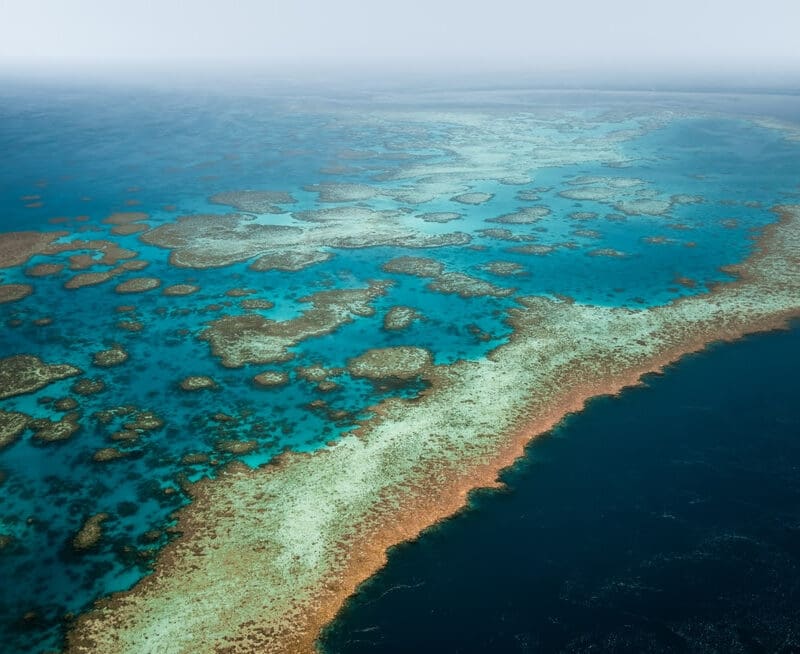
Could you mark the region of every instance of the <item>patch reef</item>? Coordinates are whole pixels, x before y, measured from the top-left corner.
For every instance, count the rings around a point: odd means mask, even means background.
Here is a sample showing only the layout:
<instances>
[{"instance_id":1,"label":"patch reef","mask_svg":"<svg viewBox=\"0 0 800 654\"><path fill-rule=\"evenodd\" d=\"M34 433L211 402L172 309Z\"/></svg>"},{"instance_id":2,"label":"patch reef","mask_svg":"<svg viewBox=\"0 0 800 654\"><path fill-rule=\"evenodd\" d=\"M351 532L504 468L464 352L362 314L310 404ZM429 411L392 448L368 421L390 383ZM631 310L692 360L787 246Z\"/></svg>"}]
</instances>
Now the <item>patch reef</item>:
<instances>
[{"instance_id":1,"label":"patch reef","mask_svg":"<svg viewBox=\"0 0 800 654\"><path fill-rule=\"evenodd\" d=\"M737 338L749 332L779 328L800 312L800 207L781 207L779 222L764 231L755 254L733 270L739 280L664 306L639 310L590 306L535 297L523 298L509 317L515 331L511 342L496 349L487 359L429 369L431 387L416 401L391 400L374 407L375 417L324 450L309 454L285 454L276 462L254 469L232 463L213 481L202 480L190 489L194 501L177 514L181 536L161 550L154 572L131 589L101 601L74 623L68 637L68 653L125 652L312 652L319 633L358 585L384 564L388 547L416 536L421 530L463 508L472 488L497 485L497 473L522 454L525 444L596 395L613 393L712 341Z\"/></svg>"}]
</instances>

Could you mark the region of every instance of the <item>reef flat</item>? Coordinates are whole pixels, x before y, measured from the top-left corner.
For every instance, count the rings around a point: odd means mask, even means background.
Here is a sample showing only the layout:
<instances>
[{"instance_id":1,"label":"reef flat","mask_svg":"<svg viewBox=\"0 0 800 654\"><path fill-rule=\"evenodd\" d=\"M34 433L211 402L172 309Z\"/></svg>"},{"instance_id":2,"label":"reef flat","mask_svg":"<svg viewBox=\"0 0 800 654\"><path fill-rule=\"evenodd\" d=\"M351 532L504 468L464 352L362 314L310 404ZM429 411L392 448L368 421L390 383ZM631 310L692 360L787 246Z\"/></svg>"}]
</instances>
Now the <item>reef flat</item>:
<instances>
[{"instance_id":1,"label":"reef flat","mask_svg":"<svg viewBox=\"0 0 800 654\"><path fill-rule=\"evenodd\" d=\"M386 547L415 536L419 531L462 507L471 488L494 485L498 472L519 456L525 443L595 395L613 393L666 364L713 341L784 326L788 318L800 314L800 206L777 207L780 221L764 231L754 255L733 270L738 280L717 286L709 293L682 298L667 305L640 310L594 306L542 298L522 298L510 318L514 331L511 342L494 350L486 360L442 366L431 372L433 387L417 401L390 400L375 407L376 417L326 449L313 454L286 454L275 463L255 469L233 464L213 482L204 480L191 489L193 503L178 514L181 537L162 550L155 572L128 592L113 596L79 619L69 636L68 652L143 651L152 643L169 652L255 651L286 652L313 651L316 637L358 583L384 564Z\"/></svg>"},{"instance_id":2,"label":"reef flat","mask_svg":"<svg viewBox=\"0 0 800 654\"><path fill-rule=\"evenodd\" d=\"M465 93L399 101L390 96L308 100L289 91L264 90L260 106L232 89L209 95L143 93L135 104L123 90L87 89L84 104L71 93L41 93L0 84L0 139L11 147L0 163L0 296L0 443L0 578L0 641L9 653L44 654L58 650L195 652L233 647L241 651L303 651L353 588L382 562L384 549L458 509L469 489L488 484L528 439L587 397L612 390L709 339L769 327L791 304L776 286L797 266L788 244L800 196L796 168L800 147L786 124L760 121L765 114L788 115L795 99L758 96L732 104L713 95ZM777 271L769 280L759 272L771 256Z\"/></svg>"}]
</instances>

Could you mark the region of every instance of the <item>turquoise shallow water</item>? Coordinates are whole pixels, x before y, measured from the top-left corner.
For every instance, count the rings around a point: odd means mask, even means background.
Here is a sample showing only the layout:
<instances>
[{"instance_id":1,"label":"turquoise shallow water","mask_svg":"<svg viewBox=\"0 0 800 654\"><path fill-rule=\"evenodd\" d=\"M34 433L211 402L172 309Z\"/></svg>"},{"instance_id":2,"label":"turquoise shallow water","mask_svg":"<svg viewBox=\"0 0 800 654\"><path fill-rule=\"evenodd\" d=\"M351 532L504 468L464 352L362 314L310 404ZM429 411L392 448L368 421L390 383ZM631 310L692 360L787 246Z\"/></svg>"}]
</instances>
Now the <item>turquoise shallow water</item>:
<instances>
[{"instance_id":1,"label":"turquoise shallow water","mask_svg":"<svg viewBox=\"0 0 800 654\"><path fill-rule=\"evenodd\" d=\"M719 267L739 261L750 252L752 231L776 219L769 207L797 199L800 145L784 132L749 122L747 98L734 105L712 97L588 96L548 98L519 94L504 104L477 104L470 96L396 104L357 96L315 101L289 93L183 93L84 87L37 87L8 84L0 95L0 228L4 231L66 229L72 238L109 239L137 252L149 267L102 284L68 292L62 285L74 272L33 279L24 270L37 263L68 262L71 254L34 256L26 265L1 269L2 283L33 283L36 292L19 302L0 304L0 358L27 352L53 363L68 362L106 383L106 391L86 397L75 396L72 378L2 401L2 408L41 418L60 416L48 398L76 397L80 402L80 431L63 443L38 444L29 432L0 452L1 488L0 533L12 539L0 553L0 574L8 581L0 592L0 631L9 651L36 652L58 647L67 614L83 610L98 596L128 587L147 572L160 545L167 541L172 511L188 502L183 486L236 457L257 466L285 449L315 450L358 423L375 403L391 395L414 396L425 382L375 384L338 370L331 378L339 387L325 392L298 376L297 368L317 363L337 369L369 348L402 345L426 347L439 364L482 357L509 337L506 313L520 295L557 294L592 303L636 307L661 304L729 278ZM357 249L329 248L333 259L297 272L252 272L246 261L211 270L179 268L169 264L169 251L143 243L136 235L116 236L102 220L113 211L144 211L152 228L189 213L226 213L230 208L208 203L214 192L247 189L282 189L299 200L289 211L335 206L402 209L404 224L423 234L465 232L472 238L470 245L426 249L386 246ZM215 317L245 313L228 290L245 286L276 305L258 314L282 321L305 310L301 298L324 289L362 288L372 279L392 280L395 285L373 303L375 312L291 348L291 361L226 369L198 336ZM308 186L322 182L359 183L379 188L416 187L435 175L466 190L492 193L492 200L476 206L458 203L449 191L417 204L383 197L325 205ZM505 297L462 297L429 291L429 280L382 271L385 261L403 255L434 257L450 271L466 273L515 291ZM621 215L613 200L574 200L559 195L584 177L640 180L636 198L700 196L695 202L673 204L664 215ZM102 424L94 413L122 404L154 411L165 423L130 446L109 440L123 421ZM590 155L544 167L550 151L577 151L583 139L609 136L621 130L639 130L614 147L624 165ZM142 275L160 278L163 285L192 282L202 290L184 298L165 298L158 291L124 296L113 293L116 282ZM462 165L471 155L453 147L473 143L478 154L512 153L510 160L533 179L500 181L496 171ZM70 542L88 514L109 513L99 544L88 552L74 552ZM425 318L396 333L382 329L383 315L395 305L411 305ZM534 224L508 225L486 221L527 206L546 206L551 212ZM92 355L118 342L131 355L124 365L106 369L92 365ZM286 371L291 382L269 391L253 386L252 375L265 370ZM219 388L191 394L178 389L178 381L189 375L211 375ZM478 114L504 129L490 144L467 125ZM239 457L217 449L220 439L256 440L257 450ZM120 330L118 305L134 304L142 332ZM503 278L486 271L486 263L499 260L519 264L521 274ZM433 211L456 211L463 217L448 224L427 223L413 216ZM128 454L118 461L96 463L92 453L109 446L119 446ZM519 135L541 139L540 151L513 155ZM508 251L527 242L556 248L544 256ZM791 98L770 100L783 117L797 111ZM257 217L267 224L294 224L289 213ZM206 453L214 463L185 464L184 455ZM505 241L479 231L506 228ZM597 249L613 250L625 256L590 256ZM586 221L569 217L577 211L597 214Z\"/></svg>"}]
</instances>

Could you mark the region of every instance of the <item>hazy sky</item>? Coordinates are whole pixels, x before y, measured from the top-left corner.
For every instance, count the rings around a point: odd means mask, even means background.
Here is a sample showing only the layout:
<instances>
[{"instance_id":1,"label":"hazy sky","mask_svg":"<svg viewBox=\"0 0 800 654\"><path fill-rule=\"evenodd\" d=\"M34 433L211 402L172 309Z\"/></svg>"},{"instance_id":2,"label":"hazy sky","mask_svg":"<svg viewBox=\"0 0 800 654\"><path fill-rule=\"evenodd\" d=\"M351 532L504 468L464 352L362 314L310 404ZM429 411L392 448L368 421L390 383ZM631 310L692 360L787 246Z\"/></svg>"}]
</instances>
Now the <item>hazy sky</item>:
<instances>
[{"instance_id":1,"label":"hazy sky","mask_svg":"<svg viewBox=\"0 0 800 654\"><path fill-rule=\"evenodd\" d=\"M727 66L800 68L800 0L559 0L394 0L327 0L0 0L0 59L6 66L30 59L85 61L103 64L114 62L215 61L246 59L269 63L305 62L374 64L387 61L412 67L484 63L487 67L538 68L664 65L681 68Z\"/></svg>"}]
</instances>

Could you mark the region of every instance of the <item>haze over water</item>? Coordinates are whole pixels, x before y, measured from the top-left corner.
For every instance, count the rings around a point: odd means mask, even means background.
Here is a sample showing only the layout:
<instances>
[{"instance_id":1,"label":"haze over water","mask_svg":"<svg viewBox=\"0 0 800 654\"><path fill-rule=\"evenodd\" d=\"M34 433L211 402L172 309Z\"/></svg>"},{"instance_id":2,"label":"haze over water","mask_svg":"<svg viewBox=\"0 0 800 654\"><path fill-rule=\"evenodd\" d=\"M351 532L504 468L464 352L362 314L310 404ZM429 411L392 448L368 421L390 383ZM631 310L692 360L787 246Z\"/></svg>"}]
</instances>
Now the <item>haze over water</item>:
<instances>
[{"instance_id":1,"label":"haze over water","mask_svg":"<svg viewBox=\"0 0 800 654\"><path fill-rule=\"evenodd\" d=\"M131 652L157 633L156 651L207 651L247 631L231 617L268 626L236 643L275 632L275 647L292 650L279 611L337 593L319 647L327 652L454 651L795 651L796 643L796 416L790 367L800 360L796 330L713 348L667 369L649 388L595 401L528 448L524 461L505 474L512 494L477 493L467 511L390 554L388 567L358 590L331 624L347 593L376 568L371 560L350 577L336 567L358 536L420 512L414 530L398 527L394 544L431 524L410 497L427 483L451 514L447 488L503 448L529 412L532 425L546 398L556 412L561 371L597 357L597 380L619 362L649 369L674 332L697 333L689 350L730 322L730 337L772 323L718 297L765 283L764 306L781 316L797 314L792 244L800 195L800 66L789 3L773 0L759 8L674 3L645 10L631 2L540 7L504 0L494 10L446 3L389 10L354 2L266 7L197 2L190 16L174 2L155 8L82 1L70 5L9 3L0 34L0 574L0 639L6 652L106 651L102 634ZM635 333L639 318L674 311L676 324ZM165 602L147 577L170 581L183 574L181 594ZM752 271L775 256L775 289ZM481 420L506 402L517 411L486 428ZM249 570L229 593L218 582L242 575L226 548ZM526 403L522 388L553 366ZM460 397L464 406L434 408L439 397ZM452 414L443 435L434 418ZM748 504L739 484L758 495Z\"/></svg>"}]
</instances>

